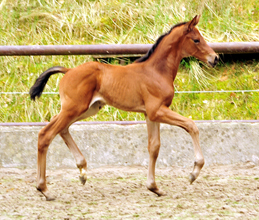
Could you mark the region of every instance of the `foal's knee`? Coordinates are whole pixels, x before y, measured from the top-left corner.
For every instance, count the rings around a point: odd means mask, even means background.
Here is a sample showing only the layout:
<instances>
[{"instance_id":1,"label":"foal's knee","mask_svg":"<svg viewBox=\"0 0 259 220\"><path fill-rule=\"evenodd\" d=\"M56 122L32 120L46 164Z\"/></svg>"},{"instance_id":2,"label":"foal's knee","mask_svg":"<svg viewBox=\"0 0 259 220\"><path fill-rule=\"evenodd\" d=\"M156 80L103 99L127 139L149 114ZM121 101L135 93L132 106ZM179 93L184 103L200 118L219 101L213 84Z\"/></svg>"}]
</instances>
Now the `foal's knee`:
<instances>
[{"instance_id":1,"label":"foal's knee","mask_svg":"<svg viewBox=\"0 0 259 220\"><path fill-rule=\"evenodd\" d=\"M194 121L190 119L189 119L187 123L186 128L187 132L191 134L192 135L199 135L199 130Z\"/></svg>"},{"instance_id":2,"label":"foal's knee","mask_svg":"<svg viewBox=\"0 0 259 220\"><path fill-rule=\"evenodd\" d=\"M65 129L63 130L58 134L62 137L68 134L69 133L68 129Z\"/></svg>"}]
</instances>

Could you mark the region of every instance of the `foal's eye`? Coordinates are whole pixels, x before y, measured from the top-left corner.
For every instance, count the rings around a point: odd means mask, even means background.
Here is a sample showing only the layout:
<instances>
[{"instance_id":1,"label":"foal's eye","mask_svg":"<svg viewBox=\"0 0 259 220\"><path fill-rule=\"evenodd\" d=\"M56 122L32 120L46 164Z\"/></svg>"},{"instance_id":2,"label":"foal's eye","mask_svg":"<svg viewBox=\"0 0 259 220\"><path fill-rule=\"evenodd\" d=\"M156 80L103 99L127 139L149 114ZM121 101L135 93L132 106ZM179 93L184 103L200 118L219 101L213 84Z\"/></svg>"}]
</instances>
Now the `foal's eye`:
<instances>
[{"instance_id":1,"label":"foal's eye","mask_svg":"<svg viewBox=\"0 0 259 220\"><path fill-rule=\"evenodd\" d=\"M200 40L196 39L193 40L195 44L201 43L200 42Z\"/></svg>"}]
</instances>

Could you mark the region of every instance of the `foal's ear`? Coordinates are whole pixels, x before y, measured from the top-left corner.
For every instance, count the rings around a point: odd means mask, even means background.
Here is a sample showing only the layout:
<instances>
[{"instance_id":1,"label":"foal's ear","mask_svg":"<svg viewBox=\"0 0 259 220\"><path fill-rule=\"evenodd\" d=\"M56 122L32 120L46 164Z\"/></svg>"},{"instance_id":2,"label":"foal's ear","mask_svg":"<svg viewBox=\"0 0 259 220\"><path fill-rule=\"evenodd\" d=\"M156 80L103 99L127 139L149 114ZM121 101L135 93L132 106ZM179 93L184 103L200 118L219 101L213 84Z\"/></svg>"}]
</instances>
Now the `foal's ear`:
<instances>
[{"instance_id":1,"label":"foal's ear","mask_svg":"<svg viewBox=\"0 0 259 220\"><path fill-rule=\"evenodd\" d=\"M186 24L188 25L187 32L193 31L192 30L198 23L201 16L202 15L196 15L191 21Z\"/></svg>"}]
</instances>

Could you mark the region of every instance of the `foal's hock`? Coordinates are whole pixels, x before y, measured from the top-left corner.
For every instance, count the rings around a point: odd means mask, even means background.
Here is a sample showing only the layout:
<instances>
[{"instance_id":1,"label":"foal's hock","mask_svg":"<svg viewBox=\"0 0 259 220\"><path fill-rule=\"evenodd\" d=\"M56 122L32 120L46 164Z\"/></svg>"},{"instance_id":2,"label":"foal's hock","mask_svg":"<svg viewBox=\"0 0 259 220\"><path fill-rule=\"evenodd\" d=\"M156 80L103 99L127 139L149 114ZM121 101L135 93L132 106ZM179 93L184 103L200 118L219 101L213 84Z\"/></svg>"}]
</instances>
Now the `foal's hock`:
<instances>
[{"instance_id":1,"label":"foal's hock","mask_svg":"<svg viewBox=\"0 0 259 220\"><path fill-rule=\"evenodd\" d=\"M204 159L199 142L199 133L198 129L193 121L178 114L170 110L169 107L174 96L174 82L181 59L188 56L193 56L213 67L218 63L218 56L207 44L195 26L198 24L200 16L195 16L191 21L178 24L172 27L169 32L159 37L156 42L146 55L142 57L132 64L125 66L118 66L93 62L85 63L77 67L71 69L58 66L50 68L41 74L30 90L31 99L35 100L35 98L40 96L50 76L57 73L62 73L66 75L61 79L59 90L61 102L61 109L60 113L52 118L49 124L40 130L38 137L37 182L37 189L45 196L47 200L53 200L54 198L48 190L46 183L46 157L48 148L54 137L58 134L61 136L75 158L77 166L80 171L80 180L84 185L87 179L86 173L87 167L87 162L72 138L68 130L70 125L75 122L86 118L95 114L106 104L127 111L141 112L145 115L147 124L148 138L149 163L147 181L147 188L159 196L166 194L157 187L155 180L155 165L159 153L160 143L160 123L165 123L178 126L184 129L191 135L194 148L195 158L194 168L189 178L191 183L197 178L204 163Z\"/></svg>"}]
</instances>

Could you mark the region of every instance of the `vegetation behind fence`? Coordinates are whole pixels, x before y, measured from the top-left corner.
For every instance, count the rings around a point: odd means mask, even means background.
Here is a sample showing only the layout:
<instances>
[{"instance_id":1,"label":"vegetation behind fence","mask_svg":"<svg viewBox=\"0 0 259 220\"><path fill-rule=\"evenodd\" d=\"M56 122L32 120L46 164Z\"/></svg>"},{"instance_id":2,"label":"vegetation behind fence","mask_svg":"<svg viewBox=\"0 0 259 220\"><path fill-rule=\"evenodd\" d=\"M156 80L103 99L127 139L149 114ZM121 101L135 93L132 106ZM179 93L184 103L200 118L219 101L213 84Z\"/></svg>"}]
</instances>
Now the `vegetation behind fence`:
<instances>
[{"instance_id":1,"label":"vegetation behind fence","mask_svg":"<svg viewBox=\"0 0 259 220\"><path fill-rule=\"evenodd\" d=\"M90 1L71 0L65 1L32 0L8 1L3 0L0 4L0 45L69 45L92 44L152 44L163 33L169 30L171 26L179 22L188 20L197 14L202 14L198 28L208 42L224 42L259 41L259 2L255 0L245 2L240 0L185 1L155 1L151 0L139 1L110 0ZM46 121L59 112L60 106L59 96L55 94L45 94L35 103L30 100L27 94L15 94L11 92L28 92L39 74L51 66L57 65L72 67L93 59L91 56L32 56L28 57L0 57L0 92L9 92L0 94L0 122L27 122ZM221 63L214 69L210 69L193 59L182 61L175 83L176 91L196 91L205 90L209 91L232 90L259 90L259 70L258 57L253 59L244 61ZM259 92L229 92L227 93L180 93L176 95L170 108L187 117L191 117L196 120L245 119L259 119ZM107 106L97 115L87 120L144 120L143 115L134 113L128 113ZM45 92L57 92L61 75L52 76L46 87ZM113 60L113 64L118 64L120 60Z\"/></svg>"}]
</instances>

